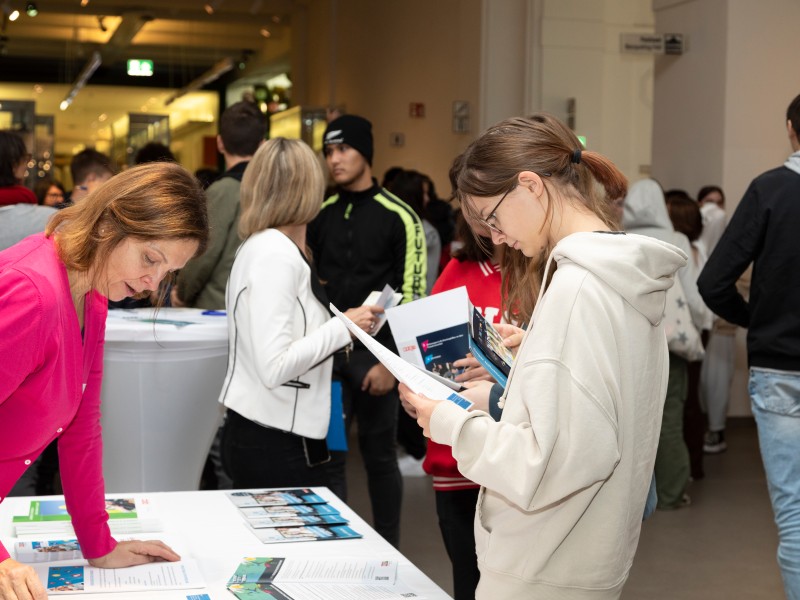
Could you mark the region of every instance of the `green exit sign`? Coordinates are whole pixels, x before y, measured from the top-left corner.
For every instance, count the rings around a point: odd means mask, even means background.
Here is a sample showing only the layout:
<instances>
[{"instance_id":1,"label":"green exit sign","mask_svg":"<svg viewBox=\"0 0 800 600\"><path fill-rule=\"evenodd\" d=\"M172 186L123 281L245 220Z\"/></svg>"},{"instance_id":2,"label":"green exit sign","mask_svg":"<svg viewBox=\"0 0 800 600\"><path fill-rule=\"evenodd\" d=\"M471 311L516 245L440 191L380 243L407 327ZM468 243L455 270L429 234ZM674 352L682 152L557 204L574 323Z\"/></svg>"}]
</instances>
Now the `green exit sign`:
<instances>
[{"instance_id":1,"label":"green exit sign","mask_svg":"<svg viewBox=\"0 0 800 600\"><path fill-rule=\"evenodd\" d=\"M127 62L127 74L130 76L146 76L148 77L153 75L153 61L144 59L129 59Z\"/></svg>"}]
</instances>

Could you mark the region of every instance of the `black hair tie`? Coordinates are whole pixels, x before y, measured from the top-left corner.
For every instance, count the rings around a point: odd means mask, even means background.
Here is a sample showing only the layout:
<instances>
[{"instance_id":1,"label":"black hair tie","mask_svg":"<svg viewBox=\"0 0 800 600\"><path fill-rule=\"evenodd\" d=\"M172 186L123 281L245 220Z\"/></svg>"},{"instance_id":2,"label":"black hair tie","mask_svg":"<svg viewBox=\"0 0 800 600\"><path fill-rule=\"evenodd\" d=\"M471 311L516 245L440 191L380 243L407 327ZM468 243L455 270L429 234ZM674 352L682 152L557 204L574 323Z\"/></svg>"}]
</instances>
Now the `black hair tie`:
<instances>
[{"instance_id":1,"label":"black hair tie","mask_svg":"<svg viewBox=\"0 0 800 600\"><path fill-rule=\"evenodd\" d=\"M573 152L571 156L571 162L576 164L580 164L581 160L581 156L582 152L580 148L576 148Z\"/></svg>"}]
</instances>

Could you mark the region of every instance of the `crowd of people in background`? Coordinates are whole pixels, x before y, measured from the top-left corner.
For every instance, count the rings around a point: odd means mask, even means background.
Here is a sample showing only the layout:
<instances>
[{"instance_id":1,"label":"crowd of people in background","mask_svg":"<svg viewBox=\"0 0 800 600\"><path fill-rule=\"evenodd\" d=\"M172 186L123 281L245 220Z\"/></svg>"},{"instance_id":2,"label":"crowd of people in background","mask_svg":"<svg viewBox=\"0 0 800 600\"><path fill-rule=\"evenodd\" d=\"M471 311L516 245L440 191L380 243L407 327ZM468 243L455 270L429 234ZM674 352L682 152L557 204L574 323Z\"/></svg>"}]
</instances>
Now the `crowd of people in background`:
<instances>
[{"instance_id":1,"label":"crowd of people in background","mask_svg":"<svg viewBox=\"0 0 800 600\"><path fill-rule=\"evenodd\" d=\"M302 142L279 138L266 141L266 122L257 107L247 101L233 104L221 114L217 147L226 167L199 169L181 194L201 205L193 232L152 233L180 269L175 279L155 277L139 290L110 281L83 286L92 304L102 295L105 308L168 306L227 310L231 358L220 399L227 412L208 457L202 485L208 488L325 485L346 501L345 452L329 449L324 442L334 387L340 389L346 431L358 421L357 439L363 459L376 531L399 547L405 456L432 478L441 533L452 564L456 600L579 586L606 590L611 598L622 587L636 543L611 554L596 544L596 524L603 520L623 538L636 540L648 494L662 511L690 507L690 483L704 477L704 456L726 451L725 428L735 361L736 327L750 327L751 390L781 542L779 557L786 587L800 588L792 529L795 480L776 432L788 426L797 401L793 360L773 354L782 342L768 318L796 310L781 300L773 279L790 276L791 260L773 262L788 246L773 217L784 210L777 200L798 188L800 101L793 101L786 118L793 153L784 168L755 179L728 229L724 190L711 184L694 195L647 178L628 186L609 160L582 148L572 132L547 114L505 121L476 140L454 163L449 175L454 197L439 199L432 178L414 168L391 167L379 183L373 173L372 123L357 115L339 115L327 124L321 158ZM465 285L472 300L527 361L513 371L505 390L486 382L490 375L468 354L453 365L483 414L435 404L404 388L327 308L329 300L367 333L375 327L380 307L362 306L369 293L388 284L407 302ZM113 192L145 204L148 191L132 192L121 180L166 169L179 179L187 175L167 145L152 142L135 152L135 167L120 171L109 157L91 148L77 153L70 162L71 191L49 176L25 188L30 152L19 134L0 130L0 250L39 243L56 271L68 257L53 254L51 239L63 240L92 204L114 204ZM20 495L61 493L56 443L52 441L9 493ZM499 549L526 528L538 549L522 564ZM530 396L520 382L548 391L575 410L549 413L550 399ZM612 362L624 355L629 364L617 367L572 350L584 341ZM94 532L98 557L114 551L106 531ZM768 305L770 316L745 304L751 282L746 267L756 260L751 306ZM598 335L580 341L566 324L572 318ZM582 571L562 556L572 550L592 562ZM663 313L641 294L644 288L665 298ZM580 294L578 284L598 286L592 302ZM662 349L654 336L663 319L668 345ZM621 330L637 339L629 347L614 342ZM631 405L615 418L610 397ZM538 448L523 440L529 427L538 432ZM271 461L248 461L254 448L271 456ZM103 220L95 219L92 232L104 243ZM395 350L387 327L375 338ZM478 504L487 528L473 530ZM323 161L333 184L326 198ZM172 559L172 551L150 548L146 551ZM615 445L618 434L628 441L623 454ZM784 393L784 411L769 402ZM593 426L582 420L581 410L593 413ZM633 278L622 282L610 264ZM658 258L655 263L636 262L644 255ZM798 218L789 210L785 229ZM563 502L557 516L547 508ZM624 421L636 413L639 426ZM602 323L590 319L602 309Z\"/></svg>"}]
</instances>

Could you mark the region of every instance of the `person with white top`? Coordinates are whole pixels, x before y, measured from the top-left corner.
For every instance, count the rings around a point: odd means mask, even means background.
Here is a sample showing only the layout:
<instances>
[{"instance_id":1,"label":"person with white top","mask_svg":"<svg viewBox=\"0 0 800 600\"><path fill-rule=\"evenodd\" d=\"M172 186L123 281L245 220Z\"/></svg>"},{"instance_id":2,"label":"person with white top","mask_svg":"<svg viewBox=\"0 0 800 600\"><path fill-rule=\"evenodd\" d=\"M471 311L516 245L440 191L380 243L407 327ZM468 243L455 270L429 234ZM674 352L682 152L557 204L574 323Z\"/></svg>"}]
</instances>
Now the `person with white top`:
<instances>
[{"instance_id":1,"label":"person with white top","mask_svg":"<svg viewBox=\"0 0 800 600\"><path fill-rule=\"evenodd\" d=\"M454 167L457 193L474 231L490 233L493 242L521 252L531 260L525 279L510 281L504 289L526 290L520 309L535 304L531 320L518 351L501 402L503 410L499 423L486 412L491 383L481 381L465 393L478 409L467 411L451 402L430 400L401 385L401 395L416 408L419 425L432 440L452 447L460 473L481 485L475 523L476 551L481 575L475 598L498 600L516 598L619 599L633 561L654 464L668 374L668 351L662 320L667 290L687 257L680 249L657 239L614 231L610 200L625 196L626 179L610 161L598 153L582 150L580 141L565 124L548 114L509 119L489 129L467 148ZM604 197L593 190L595 180L605 189Z\"/></svg>"},{"instance_id":2,"label":"person with white top","mask_svg":"<svg viewBox=\"0 0 800 600\"><path fill-rule=\"evenodd\" d=\"M254 155L242 178L239 234L243 240L233 264L226 293L226 305L229 330L229 361L219 401L228 409L222 439L222 463L235 488L311 486L327 486L329 457L326 441L331 414L331 374L334 354L352 341L344 322L330 315L326 298L306 244L306 226L319 212L324 192L324 174L311 148L301 141L275 138L264 143ZM375 327L380 306L362 306L346 311L347 316L367 332Z\"/></svg>"}]
</instances>

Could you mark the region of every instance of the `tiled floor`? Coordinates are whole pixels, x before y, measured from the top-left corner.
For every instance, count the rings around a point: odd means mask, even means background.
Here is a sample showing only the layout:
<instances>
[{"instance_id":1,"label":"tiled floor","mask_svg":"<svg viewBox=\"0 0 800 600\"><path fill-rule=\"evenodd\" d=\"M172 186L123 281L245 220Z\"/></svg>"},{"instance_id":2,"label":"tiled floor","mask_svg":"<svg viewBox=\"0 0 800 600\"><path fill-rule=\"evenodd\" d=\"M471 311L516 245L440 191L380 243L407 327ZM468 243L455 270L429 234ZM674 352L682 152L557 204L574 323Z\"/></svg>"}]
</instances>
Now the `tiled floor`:
<instances>
[{"instance_id":1,"label":"tiled floor","mask_svg":"<svg viewBox=\"0 0 800 600\"><path fill-rule=\"evenodd\" d=\"M641 540L634 565L623 595L623 600L778 600L783 598L780 576L775 560L777 539L760 459L755 425L751 419L738 419L731 422L727 433L728 451L724 454L705 457L706 478L691 484L692 506L675 511L658 512L643 525ZM405 487L402 522L401 551L448 593L452 593L450 564L441 541L436 518L433 492L429 477L404 478ZM349 504L369 521L370 510L361 458L353 455L348 466L350 493Z\"/></svg>"}]
</instances>

